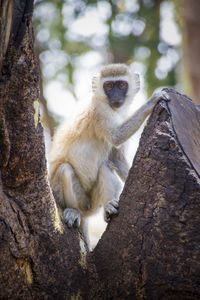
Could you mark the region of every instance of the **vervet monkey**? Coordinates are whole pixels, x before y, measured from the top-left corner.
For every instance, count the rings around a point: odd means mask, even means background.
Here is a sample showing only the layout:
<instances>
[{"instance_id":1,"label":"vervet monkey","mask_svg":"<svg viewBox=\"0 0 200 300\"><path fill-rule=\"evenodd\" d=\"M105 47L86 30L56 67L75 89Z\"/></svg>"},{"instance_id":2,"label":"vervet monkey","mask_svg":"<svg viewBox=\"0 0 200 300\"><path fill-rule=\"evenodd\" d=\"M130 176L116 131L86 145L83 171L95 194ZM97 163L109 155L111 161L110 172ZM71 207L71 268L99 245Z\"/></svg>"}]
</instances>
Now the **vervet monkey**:
<instances>
[{"instance_id":1,"label":"vervet monkey","mask_svg":"<svg viewBox=\"0 0 200 300\"><path fill-rule=\"evenodd\" d=\"M147 103L137 110L131 117L127 117L127 113L135 95L139 91L140 83L138 74L133 73L129 67L123 64L111 64L102 68L99 74L93 78L92 87L93 94L91 104L78 116L74 120L65 122L57 131L53 140L52 147L50 153L50 182L56 200L60 208L62 208L64 220L69 227L76 226L81 226L86 238L88 245L89 241L87 231L86 217L96 212L100 207L104 206L105 216L105 220L108 221L111 214L117 214L119 197L122 189L122 181L126 180L128 174L129 168L124 152L125 143L139 128L145 119L152 111L157 102L163 99L168 100L167 95L163 92L154 93Z\"/></svg>"}]
</instances>

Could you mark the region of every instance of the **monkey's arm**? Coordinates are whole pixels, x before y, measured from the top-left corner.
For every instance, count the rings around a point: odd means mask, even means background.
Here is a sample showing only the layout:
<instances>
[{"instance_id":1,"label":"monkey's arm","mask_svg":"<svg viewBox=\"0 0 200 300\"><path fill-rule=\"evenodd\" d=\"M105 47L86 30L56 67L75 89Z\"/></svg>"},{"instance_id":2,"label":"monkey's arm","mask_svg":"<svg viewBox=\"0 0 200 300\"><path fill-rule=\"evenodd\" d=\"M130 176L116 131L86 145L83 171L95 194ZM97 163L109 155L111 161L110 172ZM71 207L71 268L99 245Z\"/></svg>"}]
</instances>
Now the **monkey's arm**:
<instances>
[{"instance_id":1,"label":"monkey's arm","mask_svg":"<svg viewBox=\"0 0 200 300\"><path fill-rule=\"evenodd\" d=\"M113 147L112 151L109 158L109 164L110 168L115 170L122 181L125 182L126 178L127 178L130 167L126 159L125 154L125 150L123 146L119 147L121 148L117 148Z\"/></svg>"},{"instance_id":2,"label":"monkey's arm","mask_svg":"<svg viewBox=\"0 0 200 300\"><path fill-rule=\"evenodd\" d=\"M161 100L169 101L168 95L163 91L159 92L155 92L149 100L149 101L140 108L124 123L120 126L116 128L111 128L106 132L105 133L108 140L116 147L128 140L139 128L142 124L147 116L151 113L155 105Z\"/></svg>"}]
</instances>

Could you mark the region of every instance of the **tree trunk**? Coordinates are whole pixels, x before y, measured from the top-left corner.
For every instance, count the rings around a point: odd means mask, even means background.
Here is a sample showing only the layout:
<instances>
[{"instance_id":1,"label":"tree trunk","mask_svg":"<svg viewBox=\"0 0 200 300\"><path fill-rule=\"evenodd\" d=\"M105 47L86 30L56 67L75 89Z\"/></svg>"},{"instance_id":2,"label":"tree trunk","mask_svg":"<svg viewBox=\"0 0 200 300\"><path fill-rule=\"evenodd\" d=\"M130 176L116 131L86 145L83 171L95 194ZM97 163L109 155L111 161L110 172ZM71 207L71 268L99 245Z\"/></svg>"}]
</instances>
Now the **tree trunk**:
<instances>
[{"instance_id":1,"label":"tree trunk","mask_svg":"<svg viewBox=\"0 0 200 300\"><path fill-rule=\"evenodd\" d=\"M183 4L184 4L185 29L185 33L186 39L184 45L185 51L184 55L186 67L189 73L189 77L191 84L192 88L191 95L194 100L197 104L200 104L200 84L199 86L200 78L200 36L199 34L200 30L200 1L192 0L184 0Z\"/></svg>"},{"instance_id":2,"label":"tree trunk","mask_svg":"<svg viewBox=\"0 0 200 300\"><path fill-rule=\"evenodd\" d=\"M0 293L0 299L66 299L84 289L84 282L78 278L84 278L84 244L77 230L73 229L68 231L63 226L59 218L54 199L50 190L47 178L43 132L38 112L39 82L38 64L34 55L33 34L31 19L33 1L28 0L24 1L16 0L14 12L13 25L9 47L4 57L1 75L0 114L0 169L1 173L0 186ZM2 1L1 6L7 5L7 1Z\"/></svg>"},{"instance_id":3,"label":"tree trunk","mask_svg":"<svg viewBox=\"0 0 200 300\"><path fill-rule=\"evenodd\" d=\"M101 292L96 293L96 287L92 299L200 299L199 281L200 277L200 237L198 228L200 228L200 212L199 208L200 200L200 182L199 178L200 172L200 109L194 105L190 99L171 90L166 89L170 96L171 102L167 104L161 102L155 109L149 120L148 125L143 132L138 150L128 177L124 190L121 195L119 216L113 219L91 256L97 272L99 281L97 285L101 285Z\"/></svg>"},{"instance_id":4,"label":"tree trunk","mask_svg":"<svg viewBox=\"0 0 200 300\"><path fill-rule=\"evenodd\" d=\"M31 23L32 1L28 0L24 1L16 0L14 14L12 35L6 54L2 57L0 108L0 261L0 299L137 299L199 299L200 265L200 236L198 230L200 226L200 212L199 208L200 190L199 178L200 170L200 141L200 112L199 108L186 97L171 90L167 90L171 99L170 103L161 102L155 109L142 136L140 145L123 192L121 196L119 215L112 220L102 238L93 252L88 255L80 234L76 229L68 229L60 220L55 202L48 184L42 128L38 112L39 84L38 67L33 48L33 32ZM7 1L1 1L1 6L6 5Z\"/></svg>"}]
</instances>

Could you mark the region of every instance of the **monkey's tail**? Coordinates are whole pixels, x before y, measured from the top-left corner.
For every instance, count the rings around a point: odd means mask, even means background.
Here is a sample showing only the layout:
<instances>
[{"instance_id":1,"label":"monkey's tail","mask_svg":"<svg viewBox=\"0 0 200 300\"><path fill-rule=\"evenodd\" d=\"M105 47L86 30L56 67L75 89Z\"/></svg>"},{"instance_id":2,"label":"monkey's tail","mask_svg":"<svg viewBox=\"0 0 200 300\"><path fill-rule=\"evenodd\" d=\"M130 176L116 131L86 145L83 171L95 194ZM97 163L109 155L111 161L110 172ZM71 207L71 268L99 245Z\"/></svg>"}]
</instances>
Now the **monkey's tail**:
<instances>
[{"instance_id":1,"label":"monkey's tail","mask_svg":"<svg viewBox=\"0 0 200 300\"><path fill-rule=\"evenodd\" d=\"M80 229L82 234L83 234L85 242L86 242L86 245L88 249L88 251L92 251L92 249L89 237L88 226L88 217L82 217L81 220Z\"/></svg>"}]
</instances>

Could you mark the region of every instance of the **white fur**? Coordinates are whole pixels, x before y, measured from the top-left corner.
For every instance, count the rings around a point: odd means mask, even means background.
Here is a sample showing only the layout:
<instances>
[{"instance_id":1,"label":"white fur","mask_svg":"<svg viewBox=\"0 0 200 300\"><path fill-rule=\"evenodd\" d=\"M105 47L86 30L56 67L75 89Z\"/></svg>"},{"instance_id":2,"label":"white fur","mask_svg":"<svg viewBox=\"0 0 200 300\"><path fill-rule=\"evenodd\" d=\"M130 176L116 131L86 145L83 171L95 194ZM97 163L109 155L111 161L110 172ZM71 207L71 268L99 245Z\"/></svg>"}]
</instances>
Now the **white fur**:
<instances>
[{"instance_id":1,"label":"white fur","mask_svg":"<svg viewBox=\"0 0 200 300\"><path fill-rule=\"evenodd\" d=\"M125 75L126 76L117 76L113 78L114 77L106 77L102 79L102 83L105 83L107 81L124 81L128 82L129 81L129 77Z\"/></svg>"},{"instance_id":2,"label":"white fur","mask_svg":"<svg viewBox=\"0 0 200 300\"><path fill-rule=\"evenodd\" d=\"M125 143L135 132L140 126L146 117L152 110L156 103L162 98L162 94L157 95L152 97L149 102L139 109L135 114L128 118L129 107L135 95L139 89L139 79L137 74L133 74L127 69L127 74L124 76L117 76L114 78L102 78L98 75L93 81L93 95L91 103L88 108L70 121L67 122L59 128L54 138L50 155L50 181L57 202L64 211L64 218L69 227L76 225L81 227L88 241L86 221L86 217L96 212L103 205L105 213L105 219L109 219L109 215L116 213L120 194L122 189L122 182L119 177L124 181L128 173L128 165L122 149ZM108 99L103 90L103 82L110 79L115 80L126 80L129 86L125 102L119 109L114 109L110 107ZM115 65L111 65L110 68L115 68Z\"/></svg>"}]
</instances>

